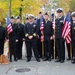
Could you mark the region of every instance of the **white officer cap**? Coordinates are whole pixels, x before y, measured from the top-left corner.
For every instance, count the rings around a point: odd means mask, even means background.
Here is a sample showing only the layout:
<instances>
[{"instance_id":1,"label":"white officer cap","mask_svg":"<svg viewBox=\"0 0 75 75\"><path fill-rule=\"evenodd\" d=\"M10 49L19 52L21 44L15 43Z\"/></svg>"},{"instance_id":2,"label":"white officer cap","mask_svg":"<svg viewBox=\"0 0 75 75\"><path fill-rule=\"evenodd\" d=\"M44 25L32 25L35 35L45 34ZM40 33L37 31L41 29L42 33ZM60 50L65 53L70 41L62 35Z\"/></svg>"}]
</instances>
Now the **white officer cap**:
<instances>
[{"instance_id":1,"label":"white officer cap","mask_svg":"<svg viewBox=\"0 0 75 75\"><path fill-rule=\"evenodd\" d=\"M74 17L75 17L75 12L72 12L71 16Z\"/></svg>"},{"instance_id":2,"label":"white officer cap","mask_svg":"<svg viewBox=\"0 0 75 75\"><path fill-rule=\"evenodd\" d=\"M58 13L63 12L63 8L57 8L56 10Z\"/></svg>"},{"instance_id":3,"label":"white officer cap","mask_svg":"<svg viewBox=\"0 0 75 75\"><path fill-rule=\"evenodd\" d=\"M34 15L32 14L28 14L28 18L34 18Z\"/></svg>"}]
</instances>

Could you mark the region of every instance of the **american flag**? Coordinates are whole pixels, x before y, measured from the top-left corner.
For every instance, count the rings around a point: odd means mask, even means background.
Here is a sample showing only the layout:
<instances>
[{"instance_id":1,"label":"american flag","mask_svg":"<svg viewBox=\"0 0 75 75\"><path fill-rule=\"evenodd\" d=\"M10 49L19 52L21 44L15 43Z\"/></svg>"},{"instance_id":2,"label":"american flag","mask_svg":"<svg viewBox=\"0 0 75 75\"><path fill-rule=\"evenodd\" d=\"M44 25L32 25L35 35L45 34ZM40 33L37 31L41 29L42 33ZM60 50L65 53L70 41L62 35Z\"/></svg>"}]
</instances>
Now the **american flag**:
<instances>
[{"instance_id":1,"label":"american flag","mask_svg":"<svg viewBox=\"0 0 75 75\"><path fill-rule=\"evenodd\" d=\"M6 21L6 26L8 34L11 34L9 33L13 32L12 26L10 20L9 16L7 16Z\"/></svg>"},{"instance_id":2,"label":"american flag","mask_svg":"<svg viewBox=\"0 0 75 75\"><path fill-rule=\"evenodd\" d=\"M55 28L55 24L54 20L55 16L54 14L55 13L51 14L52 23L53 27L53 30Z\"/></svg>"},{"instance_id":3,"label":"american flag","mask_svg":"<svg viewBox=\"0 0 75 75\"><path fill-rule=\"evenodd\" d=\"M41 23L40 30L43 31L44 29L44 22L42 21Z\"/></svg>"},{"instance_id":4,"label":"american flag","mask_svg":"<svg viewBox=\"0 0 75 75\"><path fill-rule=\"evenodd\" d=\"M43 16L40 20L40 29L42 36L40 40L42 41L44 38L44 25Z\"/></svg>"},{"instance_id":5,"label":"american flag","mask_svg":"<svg viewBox=\"0 0 75 75\"><path fill-rule=\"evenodd\" d=\"M62 32L62 36L66 41L67 44L71 42L71 32L70 34L71 30L71 21L70 12L68 12L65 19L63 28Z\"/></svg>"}]
</instances>

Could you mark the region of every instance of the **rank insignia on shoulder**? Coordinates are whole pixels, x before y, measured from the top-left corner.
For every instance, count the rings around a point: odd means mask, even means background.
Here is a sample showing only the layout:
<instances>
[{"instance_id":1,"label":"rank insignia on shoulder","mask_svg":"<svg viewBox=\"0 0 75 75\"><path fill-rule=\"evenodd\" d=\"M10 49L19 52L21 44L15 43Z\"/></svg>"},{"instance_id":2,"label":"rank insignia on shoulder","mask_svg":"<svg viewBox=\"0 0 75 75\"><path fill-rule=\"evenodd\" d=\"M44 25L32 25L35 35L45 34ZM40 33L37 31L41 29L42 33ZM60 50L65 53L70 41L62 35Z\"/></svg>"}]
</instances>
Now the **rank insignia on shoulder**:
<instances>
[{"instance_id":1,"label":"rank insignia on shoulder","mask_svg":"<svg viewBox=\"0 0 75 75\"><path fill-rule=\"evenodd\" d=\"M63 22L63 20L60 20L60 22Z\"/></svg>"},{"instance_id":2,"label":"rank insignia on shoulder","mask_svg":"<svg viewBox=\"0 0 75 75\"><path fill-rule=\"evenodd\" d=\"M33 36L36 37L36 33L34 33Z\"/></svg>"},{"instance_id":3,"label":"rank insignia on shoulder","mask_svg":"<svg viewBox=\"0 0 75 75\"><path fill-rule=\"evenodd\" d=\"M27 37L28 37L28 34L24 35Z\"/></svg>"}]
</instances>

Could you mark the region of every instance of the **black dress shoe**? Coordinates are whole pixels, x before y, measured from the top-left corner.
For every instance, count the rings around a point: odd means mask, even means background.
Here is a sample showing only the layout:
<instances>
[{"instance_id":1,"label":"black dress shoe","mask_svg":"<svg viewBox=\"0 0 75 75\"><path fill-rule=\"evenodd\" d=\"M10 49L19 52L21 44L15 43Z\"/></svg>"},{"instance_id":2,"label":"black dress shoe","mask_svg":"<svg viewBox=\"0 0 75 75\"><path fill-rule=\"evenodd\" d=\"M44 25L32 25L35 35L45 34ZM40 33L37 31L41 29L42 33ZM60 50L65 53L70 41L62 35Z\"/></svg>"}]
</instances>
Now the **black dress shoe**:
<instances>
[{"instance_id":1,"label":"black dress shoe","mask_svg":"<svg viewBox=\"0 0 75 75\"><path fill-rule=\"evenodd\" d=\"M44 58L43 61L47 61L48 59L49 58Z\"/></svg>"},{"instance_id":2,"label":"black dress shoe","mask_svg":"<svg viewBox=\"0 0 75 75\"><path fill-rule=\"evenodd\" d=\"M67 58L67 61L72 60L69 58Z\"/></svg>"},{"instance_id":3,"label":"black dress shoe","mask_svg":"<svg viewBox=\"0 0 75 75\"><path fill-rule=\"evenodd\" d=\"M71 63L74 64L75 62L75 60L72 60Z\"/></svg>"},{"instance_id":4,"label":"black dress shoe","mask_svg":"<svg viewBox=\"0 0 75 75\"><path fill-rule=\"evenodd\" d=\"M31 61L31 58L29 58L28 57L27 62Z\"/></svg>"},{"instance_id":5,"label":"black dress shoe","mask_svg":"<svg viewBox=\"0 0 75 75\"><path fill-rule=\"evenodd\" d=\"M12 60L9 61L12 62Z\"/></svg>"},{"instance_id":6,"label":"black dress shoe","mask_svg":"<svg viewBox=\"0 0 75 75\"><path fill-rule=\"evenodd\" d=\"M48 61L51 61L51 58L49 58Z\"/></svg>"},{"instance_id":7,"label":"black dress shoe","mask_svg":"<svg viewBox=\"0 0 75 75\"><path fill-rule=\"evenodd\" d=\"M19 60L22 60L22 58L19 58Z\"/></svg>"},{"instance_id":8,"label":"black dress shoe","mask_svg":"<svg viewBox=\"0 0 75 75\"><path fill-rule=\"evenodd\" d=\"M40 56L39 54L39 58L42 58L41 54Z\"/></svg>"},{"instance_id":9,"label":"black dress shoe","mask_svg":"<svg viewBox=\"0 0 75 75\"><path fill-rule=\"evenodd\" d=\"M61 60L60 59L56 59L55 62L60 62Z\"/></svg>"},{"instance_id":10,"label":"black dress shoe","mask_svg":"<svg viewBox=\"0 0 75 75\"><path fill-rule=\"evenodd\" d=\"M38 58L36 58L37 62L40 62L40 59Z\"/></svg>"},{"instance_id":11,"label":"black dress shoe","mask_svg":"<svg viewBox=\"0 0 75 75\"><path fill-rule=\"evenodd\" d=\"M17 59L14 59L15 62L17 62Z\"/></svg>"},{"instance_id":12,"label":"black dress shoe","mask_svg":"<svg viewBox=\"0 0 75 75\"><path fill-rule=\"evenodd\" d=\"M61 60L60 63L64 63L64 60Z\"/></svg>"},{"instance_id":13,"label":"black dress shoe","mask_svg":"<svg viewBox=\"0 0 75 75\"><path fill-rule=\"evenodd\" d=\"M51 57L51 59L54 59L54 57Z\"/></svg>"}]
</instances>

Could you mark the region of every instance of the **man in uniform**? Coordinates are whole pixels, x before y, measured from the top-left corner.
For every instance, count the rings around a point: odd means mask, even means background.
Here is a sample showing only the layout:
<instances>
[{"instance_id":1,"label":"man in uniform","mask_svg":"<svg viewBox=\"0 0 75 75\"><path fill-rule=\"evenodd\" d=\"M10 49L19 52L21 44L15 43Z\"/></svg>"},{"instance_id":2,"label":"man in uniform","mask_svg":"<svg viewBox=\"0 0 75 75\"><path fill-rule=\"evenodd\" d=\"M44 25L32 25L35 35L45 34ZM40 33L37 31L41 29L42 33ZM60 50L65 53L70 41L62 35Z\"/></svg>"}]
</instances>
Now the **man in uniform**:
<instances>
[{"instance_id":1,"label":"man in uniform","mask_svg":"<svg viewBox=\"0 0 75 75\"><path fill-rule=\"evenodd\" d=\"M75 12L72 12L72 16L71 14L72 18L71 27L71 32L72 42L72 46L73 52L72 55L73 53L72 57L73 55L72 62L73 63L75 63Z\"/></svg>"},{"instance_id":2,"label":"man in uniform","mask_svg":"<svg viewBox=\"0 0 75 75\"><path fill-rule=\"evenodd\" d=\"M65 48L64 39L62 37L62 29L64 25L64 21L63 10L62 8L58 8L57 11L57 19L55 21L55 26L56 24L55 29L55 35L56 43L57 53L58 59L56 59L56 63L57 62L63 63L65 59Z\"/></svg>"},{"instance_id":3,"label":"man in uniform","mask_svg":"<svg viewBox=\"0 0 75 75\"><path fill-rule=\"evenodd\" d=\"M35 57L38 62L40 62L39 55L37 48L37 38L38 28L36 24L34 22L34 17L31 13L31 16L30 14L28 18L29 20L29 24L28 22L25 26L25 40L26 44L27 56L27 61L28 63L31 59L32 53L32 47L33 49L33 50Z\"/></svg>"},{"instance_id":4,"label":"man in uniform","mask_svg":"<svg viewBox=\"0 0 75 75\"><path fill-rule=\"evenodd\" d=\"M17 49L17 59L22 59L22 47L25 36L24 33L24 25L22 23L21 25L20 18L18 15L16 18L16 24L18 27L17 32L18 36Z\"/></svg>"},{"instance_id":5,"label":"man in uniform","mask_svg":"<svg viewBox=\"0 0 75 75\"><path fill-rule=\"evenodd\" d=\"M41 32L40 28L42 24L42 21L44 25L45 21L46 20L44 20L42 12L39 12L39 19L37 21L37 25L39 26L39 30L38 35L39 33L38 38L37 44L39 53L39 57L42 58L42 43L40 39L41 37Z\"/></svg>"},{"instance_id":6,"label":"man in uniform","mask_svg":"<svg viewBox=\"0 0 75 75\"><path fill-rule=\"evenodd\" d=\"M9 39L9 44L10 52L9 50L10 54L10 62L12 62L12 55L14 55L14 61L17 61L16 50L16 42L18 42L17 33L17 25L13 22L15 21L13 15L10 19L10 20L12 27L12 31L9 35L8 33Z\"/></svg>"},{"instance_id":7,"label":"man in uniform","mask_svg":"<svg viewBox=\"0 0 75 75\"><path fill-rule=\"evenodd\" d=\"M49 17L48 13L45 13L44 19L45 18L44 31L44 45L45 49L44 47L45 51L45 56L44 61L48 61L46 60L51 61L51 42L53 34L52 22L48 20L49 18Z\"/></svg>"},{"instance_id":8,"label":"man in uniform","mask_svg":"<svg viewBox=\"0 0 75 75\"><path fill-rule=\"evenodd\" d=\"M3 54L4 45L5 37L5 29L2 25L0 21L0 55Z\"/></svg>"}]
</instances>

